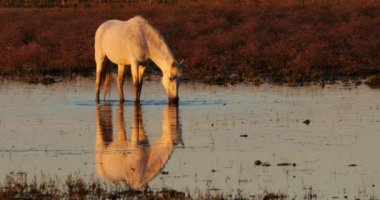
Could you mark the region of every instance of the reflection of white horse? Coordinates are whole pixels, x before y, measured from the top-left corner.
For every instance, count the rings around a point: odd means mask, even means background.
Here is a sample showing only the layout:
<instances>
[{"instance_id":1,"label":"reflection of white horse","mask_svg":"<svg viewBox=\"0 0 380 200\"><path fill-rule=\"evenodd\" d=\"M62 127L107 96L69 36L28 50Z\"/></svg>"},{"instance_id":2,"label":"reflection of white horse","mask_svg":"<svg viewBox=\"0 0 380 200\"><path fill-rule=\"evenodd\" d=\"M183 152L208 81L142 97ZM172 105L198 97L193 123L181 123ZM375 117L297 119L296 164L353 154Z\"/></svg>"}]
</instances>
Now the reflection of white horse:
<instances>
[{"instance_id":1,"label":"reflection of white horse","mask_svg":"<svg viewBox=\"0 0 380 200\"><path fill-rule=\"evenodd\" d=\"M162 134L151 147L144 131L140 107L136 105L135 109L131 133L131 138L127 140L124 124L123 109L123 105L119 105L118 112L118 126L117 139L113 140L112 137L113 133L112 128L112 114L110 105L103 106L97 105L97 122L96 145L96 168L99 175L107 181L114 182L126 182L132 189L141 189L147 185L160 171L166 163L173 152L175 142L180 142L181 138L181 129L178 117L178 107L170 106L164 109L163 113L162 128Z\"/></svg>"},{"instance_id":2,"label":"reflection of white horse","mask_svg":"<svg viewBox=\"0 0 380 200\"><path fill-rule=\"evenodd\" d=\"M120 101L123 102L124 98L123 88L125 65L130 65L131 69L135 95L135 102L138 103L140 99L141 90L143 82L143 77L146 65L148 59L152 60L161 70L163 74L162 81L164 87L168 95L169 103L178 103L178 89L181 78L181 64L175 60L171 51L158 31L148 23L145 19L140 16L136 16L126 21L110 20L100 25L96 32L95 39L96 82L96 101L99 102L99 87L104 83L105 94L110 86L111 74L111 70L109 65L104 65L105 56L112 62L118 65L118 71L117 84Z\"/></svg>"}]
</instances>

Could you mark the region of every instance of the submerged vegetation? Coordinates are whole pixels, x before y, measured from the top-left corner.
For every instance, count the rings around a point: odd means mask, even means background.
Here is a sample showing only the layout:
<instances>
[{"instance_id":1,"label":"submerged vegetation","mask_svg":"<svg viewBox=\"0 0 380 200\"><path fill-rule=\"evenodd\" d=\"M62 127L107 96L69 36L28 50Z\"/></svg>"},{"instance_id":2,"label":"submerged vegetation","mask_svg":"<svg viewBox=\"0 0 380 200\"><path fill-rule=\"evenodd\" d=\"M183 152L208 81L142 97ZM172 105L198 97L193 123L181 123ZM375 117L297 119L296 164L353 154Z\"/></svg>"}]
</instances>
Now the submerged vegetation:
<instances>
[{"instance_id":1,"label":"submerged vegetation","mask_svg":"<svg viewBox=\"0 0 380 200\"><path fill-rule=\"evenodd\" d=\"M368 78L365 83L366 84L372 88L379 88L380 86L380 74L375 74L377 75L373 75Z\"/></svg>"},{"instance_id":2,"label":"submerged vegetation","mask_svg":"<svg viewBox=\"0 0 380 200\"><path fill-rule=\"evenodd\" d=\"M303 187L304 195L301 197L294 196L281 192L271 192L266 190L258 191L258 193L249 195L238 190L236 194L220 191L211 191L213 190L203 191L197 190L192 192L187 189L183 191L179 191L168 188L163 188L157 189L148 187L141 190L136 190L132 189L125 184L116 182L112 183L108 183L94 177L84 178L78 173L68 175L64 181L58 177L53 177L42 174L39 177L35 176L28 178L28 174L24 172L12 172L6 176L5 180L0 184L0 200L11 199L100 199L161 199L165 200L170 199L186 200L197 199L202 200L221 199L236 199L243 200L247 199L264 200L274 200L297 199L312 200L321 198L312 187ZM358 196L354 199L377 199L377 197L359 191ZM339 198L334 195L333 199ZM347 200L347 195L343 197ZM361 194L364 198L359 197Z\"/></svg>"},{"instance_id":3,"label":"submerged vegetation","mask_svg":"<svg viewBox=\"0 0 380 200\"><path fill-rule=\"evenodd\" d=\"M145 188L144 190L133 190L124 184L118 183L107 183L93 177L86 181L78 174L74 175L70 175L63 181L56 177L47 177L43 175L39 178L34 177L29 180L25 172L8 174L3 184L0 184L0 200L7 199L178 199L182 200L189 199L198 199L202 200L213 199L251 199L257 197L254 199L266 199L271 200L287 199L288 196L282 193L263 192L262 194L255 196L246 196L240 193L235 195L228 194L224 194L221 192L196 192L191 195L189 191L184 192L166 188L158 189Z\"/></svg>"},{"instance_id":4,"label":"submerged vegetation","mask_svg":"<svg viewBox=\"0 0 380 200\"><path fill-rule=\"evenodd\" d=\"M48 8L26 8L20 9L0 8L1 33L0 42L0 76L28 78L33 82L46 79L38 77L49 75L56 76L71 76L76 74L92 76L95 70L93 42L95 30L104 21L110 19L127 19L136 15L143 15L160 31L173 51L176 58L185 60L184 75L186 79L214 83L253 81L258 83L264 81L297 84L314 81L354 80L366 78L380 73L380 1L312 1L290 1L271 1L274 2L296 2L294 3L261 3L267 1L180 1L163 4L156 1L144 1L140 3L123 3L123 1L113 1L109 4L105 3L90 3L93 1L60 1L52 6L35 6ZM85 2L64 7L59 5L63 2ZM1 0L2 5L13 7L3 2L18 2ZM13 6L32 7L22 4ZM154 68L149 72L159 71Z\"/></svg>"},{"instance_id":5,"label":"submerged vegetation","mask_svg":"<svg viewBox=\"0 0 380 200\"><path fill-rule=\"evenodd\" d=\"M135 199L133 198L142 199L189 199L184 192L177 192L173 190L165 189L158 191L147 189L143 191L134 190L130 189L124 185L118 184L107 184L93 178L86 182L84 179L79 177L79 175L69 175L66 180L61 182L60 178L55 178L42 176L39 181L35 176L29 181L25 172L19 172L15 174L11 174L7 176L4 185L0 185L0 199Z\"/></svg>"}]
</instances>

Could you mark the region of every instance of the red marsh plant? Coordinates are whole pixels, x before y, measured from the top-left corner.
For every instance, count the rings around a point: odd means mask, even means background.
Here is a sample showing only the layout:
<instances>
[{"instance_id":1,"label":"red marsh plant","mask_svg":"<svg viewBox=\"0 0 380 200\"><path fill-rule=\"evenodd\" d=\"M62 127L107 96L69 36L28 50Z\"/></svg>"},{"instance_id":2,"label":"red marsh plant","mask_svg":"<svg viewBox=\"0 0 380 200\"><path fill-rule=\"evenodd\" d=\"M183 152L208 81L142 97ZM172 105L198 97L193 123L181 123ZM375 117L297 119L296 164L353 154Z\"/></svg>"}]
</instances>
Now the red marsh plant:
<instances>
[{"instance_id":1,"label":"red marsh plant","mask_svg":"<svg viewBox=\"0 0 380 200\"><path fill-rule=\"evenodd\" d=\"M0 75L6 76L45 75L69 75L73 74L92 75L95 70L93 42L95 30L101 23L109 19L128 19L136 15L142 15L152 23L163 35L176 57L185 60L184 78L209 82L251 81L259 79L281 83L285 82L298 83L323 80L350 79L359 79L380 73L380 1L353 1L349 3L335 3L326 0L324 4L292 1L267 3L257 1L247 2L207 1L187 1L176 3L163 4L157 3L136 3L92 4L75 8L38 8L18 9L0 8L0 46Z\"/></svg>"}]
</instances>

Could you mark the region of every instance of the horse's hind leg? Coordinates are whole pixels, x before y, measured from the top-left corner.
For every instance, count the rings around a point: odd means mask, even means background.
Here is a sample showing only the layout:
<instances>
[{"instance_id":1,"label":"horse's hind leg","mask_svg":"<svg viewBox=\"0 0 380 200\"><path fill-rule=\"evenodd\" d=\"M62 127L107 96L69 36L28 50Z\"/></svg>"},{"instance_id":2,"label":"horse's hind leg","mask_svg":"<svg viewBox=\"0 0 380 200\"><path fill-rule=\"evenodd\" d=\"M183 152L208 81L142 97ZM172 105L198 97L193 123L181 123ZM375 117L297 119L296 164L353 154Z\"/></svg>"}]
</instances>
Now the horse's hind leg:
<instances>
[{"instance_id":1,"label":"horse's hind leg","mask_svg":"<svg viewBox=\"0 0 380 200\"><path fill-rule=\"evenodd\" d=\"M105 56L101 57L100 56L95 59L96 63L96 79L95 83L96 93L96 102L99 102L99 98L100 88L102 72L103 68L104 61L104 57Z\"/></svg>"},{"instance_id":2,"label":"horse's hind leg","mask_svg":"<svg viewBox=\"0 0 380 200\"><path fill-rule=\"evenodd\" d=\"M125 66L123 65L118 65L118 74L117 83L118 91L120 102L124 102L124 97L123 88L124 80Z\"/></svg>"}]
</instances>

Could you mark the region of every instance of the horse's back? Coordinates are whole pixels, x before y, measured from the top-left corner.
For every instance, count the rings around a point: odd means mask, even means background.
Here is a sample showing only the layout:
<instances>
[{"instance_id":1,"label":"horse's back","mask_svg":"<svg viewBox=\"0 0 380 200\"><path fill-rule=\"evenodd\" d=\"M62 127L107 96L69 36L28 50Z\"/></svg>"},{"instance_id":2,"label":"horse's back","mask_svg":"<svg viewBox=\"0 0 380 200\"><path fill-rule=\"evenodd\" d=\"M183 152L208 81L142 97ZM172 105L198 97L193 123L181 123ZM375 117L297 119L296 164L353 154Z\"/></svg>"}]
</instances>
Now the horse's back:
<instances>
[{"instance_id":1,"label":"horse's back","mask_svg":"<svg viewBox=\"0 0 380 200\"><path fill-rule=\"evenodd\" d=\"M98 59L98 57L103 57L107 54L109 54L110 49L113 49L118 46L116 44L116 39L119 38L121 33L119 33L118 28L120 31L121 24L124 22L117 20L108 20L100 25L97 30L95 34L95 59Z\"/></svg>"},{"instance_id":2,"label":"horse's back","mask_svg":"<svg viewBox=\"0 0 380 200\"><path fill-rule=\"evenodd\" d=\"M102 56L106 55L111 61L117 64L121 64L125 65L130 64L130 59L142 59L145 55L147 48L146 42L144 38L144 32L143 27L144 19L138 16L126 21L116 20L109 20L100 25L97 30L95 36L95 56Z\"/></svg>"}]
</instances>

